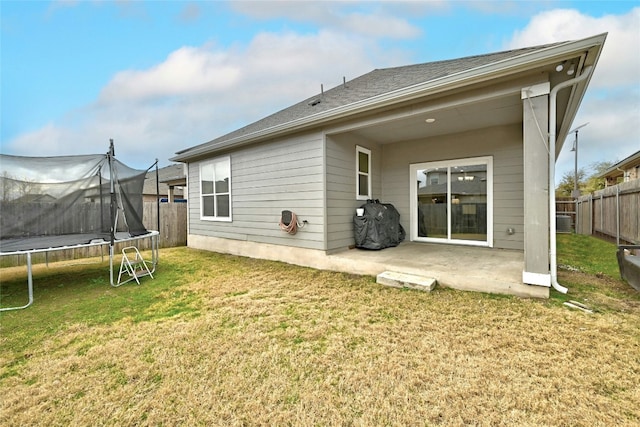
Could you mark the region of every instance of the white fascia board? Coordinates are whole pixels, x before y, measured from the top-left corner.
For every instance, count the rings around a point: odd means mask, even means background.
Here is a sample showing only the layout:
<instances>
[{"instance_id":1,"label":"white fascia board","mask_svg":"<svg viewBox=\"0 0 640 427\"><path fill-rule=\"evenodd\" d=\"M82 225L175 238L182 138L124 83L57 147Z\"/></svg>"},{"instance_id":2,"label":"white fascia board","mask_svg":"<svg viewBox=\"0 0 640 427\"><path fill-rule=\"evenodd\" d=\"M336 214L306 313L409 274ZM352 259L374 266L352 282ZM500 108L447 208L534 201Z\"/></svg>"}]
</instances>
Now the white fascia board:
<instances>
[{"instance_id":1,"label":"white fascia board","mask_svg":"<svg viewBox=\"0 0 640 427\"><path fill-rule=\"evenodd\" d=\"M319 125L331 120L365 112L390 105L407 101L435 93L481 82L490 79L528 70L533 67L566 58L567 56L580 54L596 45L602 45L606 37L606 33L592 37L564 43L506 59L426 82L382 94L349 104L294 120L224 141L211 147L205 144L199 149L187 150L172 158L173 161L183 161L196 157L200 157L220 149L247 144L268 137L274 137L282 134L300 130L310 125Z\"/></svg>"},{"instance_id":2,"label":"white fascia board","mask_svg":"<svg viewBox=\"0 0 640 427\"><path fill-rule=\"evenodd\" d=\"M566 109L568 113L561 124L556 136L556 161L574 120L587 88L592 78L603 48L604 43L608 33L604 33L581 41L581 42L594 41L592 44L585 46L583 45L582 60L578 68L584 68L588 66L593 66L593 70L586 79L571 89L572 92ZM588 62L583 62L587 57L586 53L597 46L599 48L594 52L596 57L590 58Z\"/></svg>"}]
</instances>

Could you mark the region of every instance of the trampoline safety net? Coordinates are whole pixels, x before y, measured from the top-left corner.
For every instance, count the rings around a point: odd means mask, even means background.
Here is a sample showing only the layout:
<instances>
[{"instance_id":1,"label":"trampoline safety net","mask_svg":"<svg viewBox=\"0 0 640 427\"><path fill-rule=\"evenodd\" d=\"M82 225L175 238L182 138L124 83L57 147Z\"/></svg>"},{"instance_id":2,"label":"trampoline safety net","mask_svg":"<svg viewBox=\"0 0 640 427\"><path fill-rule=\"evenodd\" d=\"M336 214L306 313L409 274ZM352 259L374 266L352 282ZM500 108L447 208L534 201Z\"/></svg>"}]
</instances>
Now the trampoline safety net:
<instances>
[{"instance_id":1,"label":"trampoline safety net","mask_svg":"<svg viewBox=\"0 0 640 427\"><path fill-rule=\"evenodd\" d=\"M101 239L108 241L111 237L111 226L114 232L128 232L132 237L147 233L142 221L143 215L142 192L146 171L133 169L116 160L111 153L99 155L85 155L50 157L25 157L0 154L0 252L40 249L86 243Z\"/></svg>"}]
</instances>

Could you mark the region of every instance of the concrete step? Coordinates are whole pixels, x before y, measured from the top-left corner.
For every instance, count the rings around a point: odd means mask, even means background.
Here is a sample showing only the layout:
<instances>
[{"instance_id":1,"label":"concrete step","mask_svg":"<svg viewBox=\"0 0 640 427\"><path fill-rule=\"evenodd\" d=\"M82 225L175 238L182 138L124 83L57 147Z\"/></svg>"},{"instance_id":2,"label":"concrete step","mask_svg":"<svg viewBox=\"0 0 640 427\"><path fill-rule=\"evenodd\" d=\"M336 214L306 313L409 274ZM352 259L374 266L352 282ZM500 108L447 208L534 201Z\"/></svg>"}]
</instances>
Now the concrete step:
<instances>
[{"instance_id":1,"label":"concrete step","mask_svg":"<svg viewBox=\"0 0 640 427\"><path fill-rule=\"evenodd\" d=\"M376 282L383 285L400 288L405 288L426 291L430 291L434 289L437 283L436 279L424 276L390 271L385 271L385 272L378 274Z\"/></svg>"}]
</instances>

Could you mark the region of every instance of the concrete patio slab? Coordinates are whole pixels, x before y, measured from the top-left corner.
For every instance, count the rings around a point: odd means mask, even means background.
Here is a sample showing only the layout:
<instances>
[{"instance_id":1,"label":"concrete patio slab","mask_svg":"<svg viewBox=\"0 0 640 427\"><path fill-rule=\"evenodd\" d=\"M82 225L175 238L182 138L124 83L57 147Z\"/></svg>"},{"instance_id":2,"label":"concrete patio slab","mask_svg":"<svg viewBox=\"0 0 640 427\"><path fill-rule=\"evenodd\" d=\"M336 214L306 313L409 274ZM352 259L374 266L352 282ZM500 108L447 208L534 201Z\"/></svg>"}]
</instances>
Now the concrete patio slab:
<instances>
[{"instance_id":1,"label":"concrete patio slab","mask_svg":"<svg viewBox=\"0 0 640 427\"><path fill-rule=\"evenodd\" d=\"M398 246L376 251L360 249L350 249L326 256L328 269L358 274L377 275L385 271L391 271L432 277L442 286L463 290L508 294L526 297L548 298L550 288L539 286L526 285L522 283L522 272L524 268L524 253L519 251L452 245L440 245L410 242L403 242Z\"/></svg>"},{"instance_id":2,"label":"concrete patio slab","mask_svg":"<svg viewBox=\"0 0 640 427\"><path fill-rule=\"evenodd\" d=\"M386 271L418 275L434 278L440 286L463 290L516 295L524 297L549 298L549 287L522 284L522 273L524 269L524 255L522 251L466 246L409 242L404 242L397 246L380 250L348 249L330 254L323 251L269 244L201 236L189 235L189 247L249 257L279 261L319 269L374 276Z\"/></svg>"}]
</instances>

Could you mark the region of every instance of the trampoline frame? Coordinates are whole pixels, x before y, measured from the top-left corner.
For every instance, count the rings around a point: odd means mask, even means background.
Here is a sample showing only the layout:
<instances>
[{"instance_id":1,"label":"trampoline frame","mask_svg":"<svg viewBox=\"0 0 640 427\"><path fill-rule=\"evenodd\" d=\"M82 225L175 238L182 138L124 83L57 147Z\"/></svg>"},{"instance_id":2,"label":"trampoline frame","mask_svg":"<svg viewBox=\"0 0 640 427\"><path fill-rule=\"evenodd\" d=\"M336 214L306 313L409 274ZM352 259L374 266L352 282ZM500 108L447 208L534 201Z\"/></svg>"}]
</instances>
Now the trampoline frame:
<instances>
[{"instance_id":1,"label":"trampoline frame","mask_svg":"<svg viewBox=\"0 0 640 427\"><path fill-rule=\"evenodd\" d=\"M121 285L114 283L114 268L113 264L115 244L122 242L128 242L140 240L147 238L151 238L152 264L152 268L151 273L155 272L156 266L158 262L159 240L159 231L149 230L144 234L132 236L127 232L117 232L118 212L124 211L124 207L118 201L115 185L115 176L113 166L113 160L115 159L113 138L110 142L109 150L106 154L110 171L110 212L111 220L109 236L109 240L101 239L92 240L88 243L80 243L73 245L66 245L46 248L15 250L16 251L0 252L0 257L14 255L26 255L27 267L27 279L28 301L26 305L13 307L0 308L0 312L22 309L26 308L33 304L33 276L31 255L35 253L45 253L57 251L98 246L109 246L109 257L110 283L113 288ZM158 209L158 230L160 229L159 203L159 196L158 159L149 169L155 165L156 171L156 201Z\"/></svg>"},{"instance_id":2,"label":"trampoline frame","mask_svg":"<svg viewBox=\"0 0 640 427\"><path fill-rule=\"evenodd\" d=\"M0 308L0 312L23 309L29 307L34 302L32 261L31 258L32 254L53 252L63 250L78 249L99 246L109 246L109 259L110 281L111 286L115 287L120 286L114 282L114 251L115 245L110 241L101 240L103 241L94 241L87 243L48 248L44 249L22 250L10 252L0 252L0 257L7 256L26 255L28 303L24 305L12 307ZM119 237L114 239L114 243L128 242L141 240L147 238L151 238L152 266L151 273L155 272L156 266L158 262L159 240L159 232L151 229L147 234L136 236ZM127 234L125 233L116 233L119 234Z\"/></svg>"}]
</instances>

